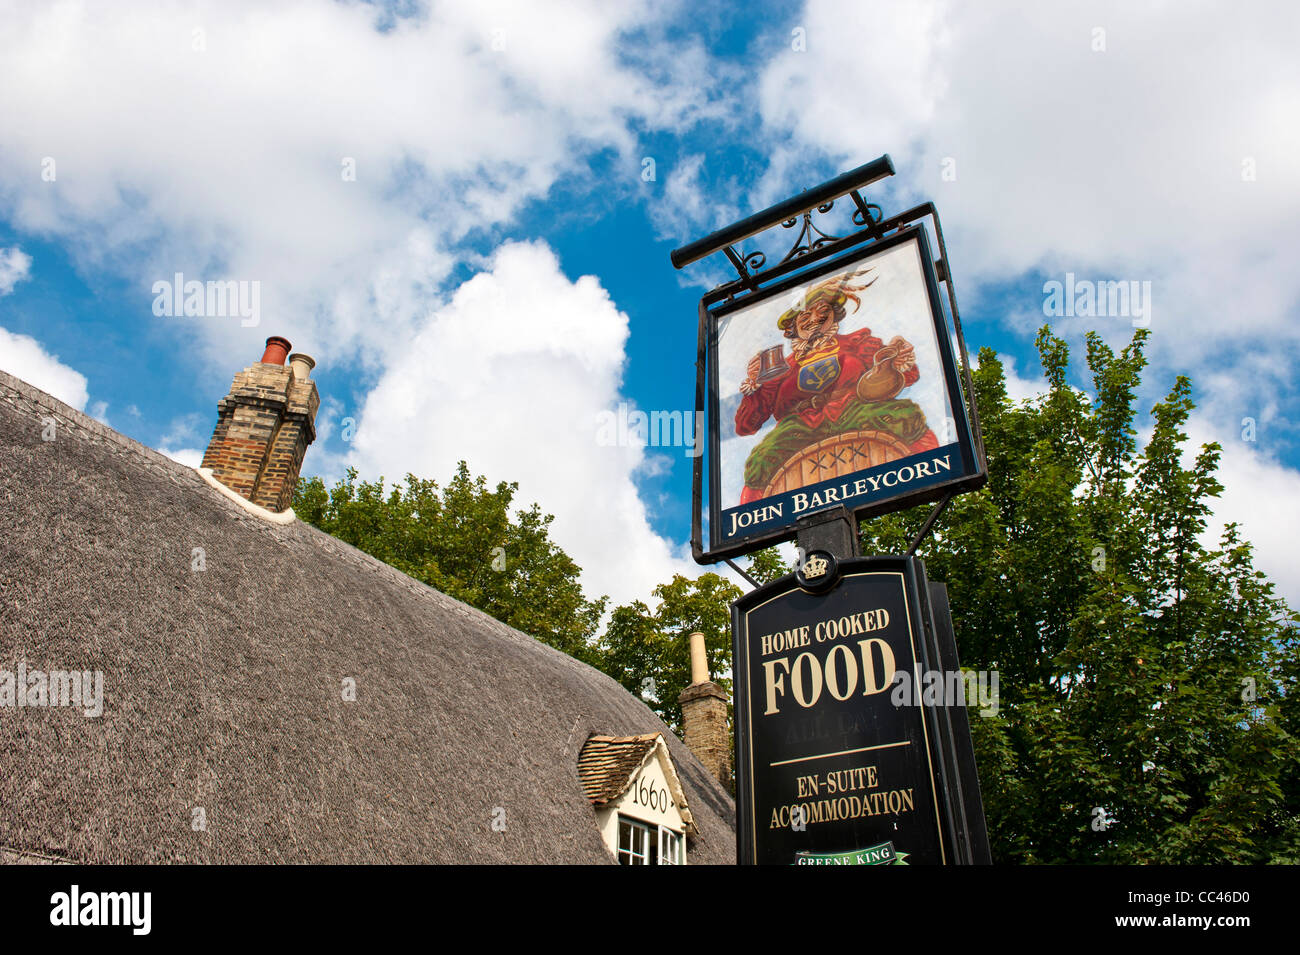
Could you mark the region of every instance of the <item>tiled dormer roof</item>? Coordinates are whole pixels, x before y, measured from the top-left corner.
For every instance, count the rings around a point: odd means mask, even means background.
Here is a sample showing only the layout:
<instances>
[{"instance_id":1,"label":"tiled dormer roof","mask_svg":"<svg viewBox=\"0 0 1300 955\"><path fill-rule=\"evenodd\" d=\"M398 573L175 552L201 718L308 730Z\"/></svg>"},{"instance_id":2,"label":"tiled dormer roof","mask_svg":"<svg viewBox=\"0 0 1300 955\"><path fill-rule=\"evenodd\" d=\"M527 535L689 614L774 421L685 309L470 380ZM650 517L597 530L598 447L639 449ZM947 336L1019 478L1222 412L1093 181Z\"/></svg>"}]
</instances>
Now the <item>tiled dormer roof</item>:
<instances>
[{"instance_id":1,"label":"tiled dormer roof","mask_svg":"<svg viewBox=\"0 0 1300 955\"><path fill-rule=\"evenodd\" d=\"M653 749L661 734L651 733L639 735L619 737L607 736L592 736L584 745L579 758L578 767L584 793L594 805L603 806L621 796L644 761L647 754Z\"/></svg>"},{"instance_id":2,"label":"tiled dormer roof","mask_svg":"<svg viewBox=\"0 0 1300 955\"><path fill-rule=\"evenodd\" d=\"M593 736L588 739L579 756L578 767L584 793L596 808L606 808L626 792L637 773L653 752L658 757L675 804L689 833L694 836L698 833L688 799L674 761L664 741L664 734L658 732L629 736Z\"/></svg>"}]
</instances>

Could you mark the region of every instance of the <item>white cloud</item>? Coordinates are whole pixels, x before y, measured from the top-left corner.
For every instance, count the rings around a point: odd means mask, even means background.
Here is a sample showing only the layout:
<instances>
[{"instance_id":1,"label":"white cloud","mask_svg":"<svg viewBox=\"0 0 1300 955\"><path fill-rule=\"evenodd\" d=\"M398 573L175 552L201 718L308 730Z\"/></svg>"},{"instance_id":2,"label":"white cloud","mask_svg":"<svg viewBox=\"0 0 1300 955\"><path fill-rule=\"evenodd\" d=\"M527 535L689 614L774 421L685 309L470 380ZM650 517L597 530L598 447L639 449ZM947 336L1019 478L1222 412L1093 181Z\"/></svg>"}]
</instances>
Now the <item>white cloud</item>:
<instances>
[{"instance_id":1,"label":"white cloud","mask_svg":"<svg viewBox=\"0 0 1300 955\"><path fill-rule=\"evenodd\" d=\"M28 276L32 258L17 247L0 248L0 296L9 294L17 283Z\"/></svg>"},{"instance_id":2,"label":"white cloud","mask_svg":"<svg viewBox=\"0 0 1300 955\"><path fill-rule=\"evenodd\" d=\"M733 179L720 179L709 175L709 157L699 152L679 157L670 167L656 166L656 180L646 185L644 190L647 194L646 210L659 237L683 242L700 237L742 217L742 212L736 201L743 187ZM690 266L686 276L696 283L703 281L697 270L708 269L711 277L716 272L726 275L716 264L707 259ZM714 157L714 167L723 165L721 157Z\"/></svg>"},{"instance_id":3,"label":"white cloud","mask_svg":"<svg viewBox=\"0 0 1300 955\"><path fill-rule=\"evenodd\" d=\"M631 476L645 462L640 448L596 448L591 427L596 412L618 397L627 325L593 277L568 282L547 250L508 246L448 304L446 283L471 231L510 224L525 202L544 197L563 176L585 186L589 159L613 155L628 182L601 184L634 195L640 184L641 138L722 114L699 41L663 38L675 8L569 0L552 3L435 3L378 31L371 5L321 2L277 5L233 0L204 8L31 2L9 10L0 40L0 104L5 147L0 153L0 214L15 227L61 241L80 266L123 274L139 290L139 323L175 325L222 380L259 353L265 335L283 334L329 369L360 363L377 386L366 402L349 455L367 476L419 474L445 478L462 456L493 479L522 480L520 498L556 514L556 538L588 571L588 588L624 599L645 594L675 569L699 572L651 530ZM179 272L187 279L259 281L261 325L246 328L233 318L156 318L150 286ZM192 434L182 426L159 440L166 452L192 464ZM310 469L335 476L343 459L317 448ZM321 424L326 439L342 409L327 402ZM461 319L478 308L493 316L486 326Z\"/></svg>"},{"instance_id":4,"label":"white cloud","mask_svg":"<svg viewBox=\"0 0 1300 955\"><path fill-rule=\"evenodd\" d=\"M1233 16L1203 3L1180 6L1102 2L1084 7L1012 3L961 4L919 0L867 4L810 0L798 20L807 30L807 53L786 52L772 59L761 80L761 108L787 194L800 157L818 148L845 168L889 151L900 168L889 209L923 196L938 202L958 283L1015 278L1034 268L1059 279L1069 270L1083 278L1152 281L1151 357L1156 364L1181 370L1210 365L1239 372L1237 392L1262 397L1293 386L1288 367L1250 374L1244 363L1252 352L1300 346L1300 271L1291 266L1300 215L1300 126L1288 119L1300 97L1300 68L1292 38L1300 32L1300 8L1280 0L1252 5L1250 16ZM1074 323L1101 331L1113 343L1129 338L1133 327L1120 318ZM1042 325L1042 296L1035 288L1024 303ZM1094 53L1094 26L1105 29L1105 51ZM942 178L944 159L954 160L955 181ZM1254 162L1255 181L1243 180L1247 159Z\"/></svg>"},{"instance_id":5,"label":"white cloud","mask_svg":"<svg viewBox=\"0 0 1300 955\"><path fill-rule=\"evenodd\" d=\"M161 437L160 442L161 447L173 447L181 444L188 440L199 436L208 416L199 412L192 412L187 414L175 417L171 422L166 433Z\"/></svg>"},{"instance_id":6,"label":"white cloud","mask_svg":"<svg viewBox=\"0 0 1300 955\"><path fill-rule=\"evenodd\" d=\"M171 450L164 446L159 448L159 452L183 465L193 468L198 468L202 461L204 450L188 448L184 449Z\"/></svg>"},{"instance_id":7,"label":"white cloud","mask_svg":"<svg viewBox=\"0 0 1300 955\"><path fill-rule=\"evenodd\" d=\"M1018 403L1037 397L1046 393L1049 387L1046 380L1041 374L1037 377L1023 377L1018 373L1014 356L1005 355L999 357L1004 369L1004 379L1008 397L1013 403ZM974 366L978 368L978 362L974 361Z\"/></svg>"},{"instance_id":8,"label":"white cloud","mask_svg":"<svg viewBox=\"0 0 1300 955\"><path fill-rule=\"evenodd\" d=\"M1300 565L1296 560L1296 533L1300 525L1300 473L1281 464L1256 442L1243 440L1242 434L1219 431L1205 416L1194 414L1186 429L1190 439L1184 457L1185 466L1190 466L1203 444L1216 439L1223 448L1217 477L1225 490L1213 504L1214 512L1201 541L1206 547L1218 547L1223 527L1231 521L1240 525L1241 536L1254 546L1256 568L1267 574L1292 607L1300 608Z\"/></svg>"},{"instance_id":9,"label":"white cloud","mask_svg":"<svg viewBox=\"0 0 1300 955\"><path fill-rule=\"evenodd\" d=\"M22 4L8 11L0 43L0 106L6 148L0 152L0 211L15 227L63 240L82 264L105 266L137 283L141 323L169 322L193 332L220 368L247 361L268 333L283 334L327 364L356 358L376 364L401 351L456 261L455 245L475 225L491 227L510 221L525 200L542 197L562 175L582 172L591 156L611 150L625 159L630 189L639 171L638 136L717 112L707 97L696 97L698 43L652 41L666 26L665 12L645 5L573 0L542 5L525 2L437 3L381 32L375 7L360 3L300 2L282 5L230 0L203 8L67 2ZM155 319L150 286L178 272L187 279L260 281L262 325L242 328L238 318ZM46 159L53 161L53 181L41 177Z\"/></svg>"},{"instance_id":10,"label":"white cloud","mask_svg":"<svg viewBox=\"0 0 1300 955\"><path fill-rule=\"evenodd\" d=\"M11 333L0 326L0 368L29 384L79 410L84 410L88 400L87 380L85 376L59 361L58 357L49 353L32 337Z\"/></svg>"},{"instance_id":11,"label":"white cloud","mask_svg":"<svg viewBox=\"0 0 1300 955\"><path fill-rule=\"evenodd\" d=\"M763 121L776 148L771 174L775 196L788 193L803 157L827 154L845 168L889 151L899 168L888 210L925 197L938 203L954 270L969 302L981 301L981 284L1017 279L1033 269L1055 278L1152 281L1152 303L1145 394L1180 371L1191 376L1201 394L1193 444L1221 434L1223 496L1215 505L1214 542L1224 521L1236 520L1257 549L1257 563L1294 603L1300 596L1300 576L1293 559L1300 473L1231 433L1244 415L1256 417L1277 450L1296 436L1282 410L1300 398L1289 356L1300 346L1300 271L1292 266L1300 214L1300 127L1288 119L1300 98L1300 64L1294 53L1300 8L1280 0L1253 4L1247 17L1198 3L1178 7L1105 2L1078 6L914 0L868 4L809 0L798 19L807 32L807 53L784 52L770 63L761 80ZM1119 347L1132 336L1132 323L1124 318L1053 320L1054 331L1075 343L1091 328ZM1030 334L1045 321L1041 291L1032 287L1021 304L1003 298L992 304L1016 334ZM1032 378L1022 378L1003 356L1012 399L1043 390ZM944 180L945 159L957 178Z\"/></svg>"},{"instance_id":12,"label":"white cloud","mask_svg":"<svg viewBox=\"0 0 1300 955\"><path fill-rule=\"evenodd\" d=\"M775 170L782 177L796 173L801 146L820 148L835 155L853 158L852 165L908 147L922 128L930 127L947 81L940 54L945 43L944 26L949 18L936 3L913 0L869 4L813 1L806 4L797 22L805 31L806 50L796 50L792 42L770 59L758 82L758 105L765 124L784 135Z\"/></svg>"},{"instance_id":13,"label":"white cloud","mask_svg":"<svg viewBox=\"0 0 1300 955\"><path fill-rule=\"evenodd\" d=\"M593 275L568 280L553 252L543 243L508 243L495 252L488 270L463 283L447 305L431 315L400 358L393 361L371 392L358 420L351 460L364 475L401 479L407 472L446 481L461 458L491 481L519 481L518 505L540 504L544 512L555 514L553 538L584 570L584 587L590 594L609 594L617 603L643 598L675 571L695 577L701 570L652 530L633 478L651 465L641 445L602 446L597 437L601 411L618 412L628 322Z\"/></svg>"}]
</instances>

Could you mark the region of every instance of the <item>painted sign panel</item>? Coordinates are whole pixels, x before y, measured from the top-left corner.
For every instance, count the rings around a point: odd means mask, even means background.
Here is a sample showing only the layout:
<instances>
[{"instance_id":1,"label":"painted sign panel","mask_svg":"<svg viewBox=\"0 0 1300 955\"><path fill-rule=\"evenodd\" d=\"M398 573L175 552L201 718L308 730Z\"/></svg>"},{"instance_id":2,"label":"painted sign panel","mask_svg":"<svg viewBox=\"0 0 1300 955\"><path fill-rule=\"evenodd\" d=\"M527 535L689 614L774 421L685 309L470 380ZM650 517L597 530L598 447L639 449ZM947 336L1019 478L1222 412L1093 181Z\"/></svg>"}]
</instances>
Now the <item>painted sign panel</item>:
<instances>
[{"instance_id":1,"label":"painted sign panel","mask_svg":"<svg viewBox=\"0 0 1300 955\"><path fill-rule=\"evenodd\" d=\"M931 707L897 705L890 696L896 673L930 669L923 619L926 609L915 562L900 557L842 560L838 584L824 594L809 593L791 576L746 595L733 605L734 671L736 679L737 801L740 862L752 864L942 864L952 862L952 827L945 802L943 728Z\"/></svg>"},{"instance_id":2,"label":"painted sign panel","mask_svg":"<svg viewBox=\"0 0 1300 955\"><path fill-rule=\"evenodd\" d=\"M979 486L984 470L973 444L925 231L913 226L891 237L710 314L710 549L731 552L748 541L770 541L811 512L841 504L862 515L888 511L933 499L950 489Z\"/></svg>"}]
</instances>

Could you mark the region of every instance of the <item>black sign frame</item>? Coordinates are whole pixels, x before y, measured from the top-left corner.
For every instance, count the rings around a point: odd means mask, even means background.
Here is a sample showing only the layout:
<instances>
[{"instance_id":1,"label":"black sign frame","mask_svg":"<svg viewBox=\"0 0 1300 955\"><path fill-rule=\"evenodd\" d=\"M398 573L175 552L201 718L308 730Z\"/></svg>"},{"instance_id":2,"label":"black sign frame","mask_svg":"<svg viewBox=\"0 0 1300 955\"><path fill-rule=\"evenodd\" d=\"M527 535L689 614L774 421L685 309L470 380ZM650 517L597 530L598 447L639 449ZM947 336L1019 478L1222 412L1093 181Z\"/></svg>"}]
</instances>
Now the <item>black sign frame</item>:
<instances>
[{"instance_id":1,"label":"black sign frame","mask_svg":"<svg viewBox=\"0 0 1300 955\"><path fill-rule=\"evenodd\" d=\"M968 399L962 388L946 318L939 296L938 281L928 238L922 226L912 225L899 228L893 235L858 248L763 288L759 292L706 309L701 302L701 321L707 325L707 364L699 372L708 376L702 390L708 395L709 449L709 547L706 552L692 540L700 562L711 563L795 538L798 514L785 515L775 530L739 534L724 541L720 530L725 520L721 503L720 450L721 436L718 389L718 329L722 318L791 290L912 241L916 245L945 387L952 411L959 461L950 478L928 483L922 488L896 494L879 501L847 505L858 519L878 516L982 487L988 478L985 460L968 415ZM908 458L877 468L907 467ZM822 482L833 485L843 479Z\"/></svg>"},{"instance_id":2,"label":"black sign frame","mask_svg":"<svg viewBox=\"0 0 1300 955\"><path fill-rule=\"evenodd\" d=\"M691 556L698 564L709 565L795 538L794 521L775 530L726 543L717 540L721 509L717 485L718 445L716 377L710 377L713 314L734 309L835 270L884 248L883 243L914 225L925 235L928 220L940 257L931 258L927 238L923 259L933 312L941 326L938 341L940 350L951 355L949 323L960 355L960 366L945 358L945 368L956 368L960 387L949 391L955 425L964 419L976 468L964 478L890 500L880 507L864 506L853 509L857 519L934 501L942 508L953 495L978 488L987 482L987 465L969 362L938 209L929 201L888 217L862 194L864 188L895 173L891 158L885 155L672 252L673 265L680 269L716 252L723 252L739 277L704 294L698 305L695 413L698 421L709 413L710 433L708 442L710 539L706 548L703 532L705 455L697 448L693 458ZM738 243L778 227L790 229L803 222L792 249L776 265L769 265L763 252L739 250ZM852 222L858 229L840 237L825 234L814 221L814 213L826 215L843 195L852 202ZM937 283L946 288L947 314L937 305Z\"/></svg>"},{"instance_id":3,"label":"black sign frame","mask_svg":"<svg viewBox=\"0 0 1300 955\"><path fill-rule=\"evenodd\" d=\"M812 836L765 829L764 808L789 796L789 770L774 771L778 765L835 758L867 749L829 752L762 766L772 747L765 752L754 727L756 688L751 685L753 655L749 644L761 636L749 633L750 615L776 601L798 602L808 612L823 613L829 605L828 596L860 578L885 575L900 582L912 652L911 660L895 661L915 672L956 671L959 665L943 585L928 582L922 560L914 557L844 558L830 572L839 577L827 591L821 584L813 594L793 573L745 595L732 605L736 802L738 828L737 859L740 864L796 860L781 857L782 846L806 845L809 850L841 852L869 849L868 845L834 843L835 838L852 843L852 833L862 834L865 824L822 827ZM913 793L928 793L924 807L917 798L915 812L927 821L932 808L940 862L947 864L979 864L991 861L966 713L964 704L955 707L914 706L925 743L926 771L923 778L913 780ZM887 691L871 706L892 706ZM859 703L855 711L866 723L869 707ZM900 725L908 725L905 713L898 717Z\"/></svg>"}]
</instances>

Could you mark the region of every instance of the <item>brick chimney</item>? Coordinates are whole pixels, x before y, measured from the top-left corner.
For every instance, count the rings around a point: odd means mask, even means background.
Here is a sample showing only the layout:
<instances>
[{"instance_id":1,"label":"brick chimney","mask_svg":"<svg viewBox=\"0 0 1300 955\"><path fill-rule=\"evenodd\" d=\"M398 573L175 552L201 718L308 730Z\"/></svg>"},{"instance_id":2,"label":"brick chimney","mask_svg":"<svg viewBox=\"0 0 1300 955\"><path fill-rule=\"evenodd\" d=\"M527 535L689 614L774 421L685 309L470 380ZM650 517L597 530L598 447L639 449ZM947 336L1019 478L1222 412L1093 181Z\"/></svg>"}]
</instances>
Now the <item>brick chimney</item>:
<instances>
[{"instance_id":1,"label":"brick chimney","mask_svg":"<svg viewBox=\"0 0 1300 955\"><path fill-rule=\"evenodd\" d=\"M292 354L289 367L283 363L292 346L287 339L274 335L266 340L266 348L261 360L235 375L229 394L218 403L218 420L201 465L212 470L214 478L246 499L271 511L282 512L289 508L306 450L315 437L314 421L320 402L316 386L309 376L315 363L308 355Z\"/></svg>"},{"instance_id":2,"label":"brick chimney","mask_svg":"<svg viewBox=\"0 0 1300 955\"><path fill-rule=\"evenodd\" d=\"M722 688L710 680L703 633L695 632L690 635L692 682L679 697L683 715L682 724L684 742L706 768L723 786L730 788L732 784L732 755L727 722L727 697Z\"/></svg>"}]
</instances>

